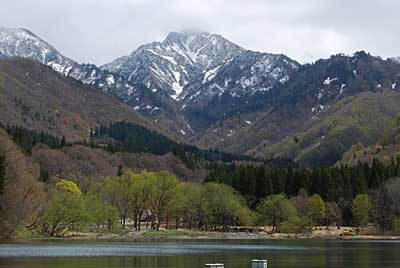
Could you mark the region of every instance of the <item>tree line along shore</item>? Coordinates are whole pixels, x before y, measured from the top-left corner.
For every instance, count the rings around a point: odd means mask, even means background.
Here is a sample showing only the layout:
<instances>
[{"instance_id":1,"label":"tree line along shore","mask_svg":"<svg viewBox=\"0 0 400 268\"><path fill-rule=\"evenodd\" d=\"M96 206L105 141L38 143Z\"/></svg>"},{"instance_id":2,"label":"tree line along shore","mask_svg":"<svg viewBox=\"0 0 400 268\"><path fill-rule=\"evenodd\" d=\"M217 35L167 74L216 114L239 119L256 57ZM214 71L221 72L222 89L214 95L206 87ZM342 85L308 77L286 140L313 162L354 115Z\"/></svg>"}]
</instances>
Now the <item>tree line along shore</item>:
<instances>
[{"instance_id":1,"label":"tree line along shore","mask_svg":"<svg viewBox=\"0 0 400 268\"><path fill-rule=\"evenodd\" d=\"M135 233L150 236L205 236L216 237L216 233L258 233L281 237L282 232L290 237L296 236L310 237L355 236L362 234L396 235L398 229L396 211L385 207L389 204L395 205L395 199L398 195L397 188L400 184L400 179L393 179L386 182L384 188L373 191L369 194L359 194L351 201L352 229L342 227L343 222L341 208L334 202L325 202L318 193L310 195L303 188L296 196L288 197L284 194L269 195L258 202L254 209L248 206L244 197L228 185L211 182L199 184L179 182L175 176L167 172L135 172L127 170L119 176L109 177L103 182L94 185L86 192L82 192L75 182L60 179L50 191L48 199L34 221L22 228L29 230L33 236L62 237L86 233L109 234L114 233L122 235Z\"/></svg>"},{"instance_id":2,"label":"tree line along shore","mask_svg":"<svg viewBox=\"0 0 400 268\"><path fill-rule=\"evenodd\" d=\"M85 170L78 170L65 177L58 176L48 169L49 163L36 165L29 156L38 144L48 146L56 153L77 145L44 133L38 133L18 127L7 126L4 131L0 129L0 237L5 238L35 236L64 237L74 233L116 233L123 234L135 232L183 229L204 232L228 232L234 228L238 231L253 232L261 229L256 226L271 226L263 230L270 234L282 233L298 235L311 235L322 226L335 227L350 226L353 230L350 235L362 234L395 235L400 234L400 156L385 163L376 158L371 165L360 162L354 166L314 167L301 167L286 159L275 159L260 161L211 150L205 151L190 146L174 143L142 128L125 122L120 122L93 130L89 141L79 142L79 148L89 148L94 153L102 150L113 153L124 151L130 153L140 152L165 154L159 147L167 146L187 168L207 174L201 182L185 182L170 172L163 170L154 172L146 171L136 171L120 165L114 174L87 181L75 179ZM152 137L149 144L148 135Z\"/></svg>"}]
</instances>

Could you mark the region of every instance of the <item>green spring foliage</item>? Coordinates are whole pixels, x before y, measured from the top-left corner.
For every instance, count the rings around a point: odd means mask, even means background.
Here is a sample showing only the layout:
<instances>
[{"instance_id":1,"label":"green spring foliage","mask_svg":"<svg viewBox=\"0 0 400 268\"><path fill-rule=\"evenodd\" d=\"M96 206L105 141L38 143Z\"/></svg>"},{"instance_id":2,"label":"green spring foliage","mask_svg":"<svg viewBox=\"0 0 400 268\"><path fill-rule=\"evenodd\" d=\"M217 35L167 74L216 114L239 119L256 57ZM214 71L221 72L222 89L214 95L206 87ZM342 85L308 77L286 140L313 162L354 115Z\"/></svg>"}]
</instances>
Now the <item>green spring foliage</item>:
<instances>
[{"instance_id":1,"label":"green spring foliage","mask_svg":"<svg viewBox=\"0 0 400 268\"><path fill-rule=\"evenodd\" d=\"M142 172L138 173L128 170L121 176L109 177L102 183L95 185L90 192L82 193L76 183L66 180L61 180L55 184L54 188L50 190L49 203L44 212L41 221L40 232L50 236L65 236L68 232L79 231L113 231L118 221L123 230L140 230L144 221L151 230L159 230L163 222L167 230L171 224L174 228L183 227L189 229L193 228L205 230L214 230L233 225L253 225L253 214L246 206L242 197L229 186L212 183L204 184L195 184L179 183L175 176L165 171L155 172ZM128 225L128 219L134 223Z\"/></svg>"},{"instance_id":2,"label":"green spring foliage","mask_svg":"<svg viewBox=\"0 0 400 268\"><path fill-rule=\"evenodd\" d=\"M400 159L389 161L391 162L385 164L377 159L375 159L371 166L360 162L355 166L328 167L318 168L271 168L267 166L261 166L226 164L212 164L210 168L210 172L205 181L227 184L240 193L245 198L247 205L251 208L256 208L261 201L269 196L283 194L289 197L297 196L303 190L312 195L317 194L326 202L334 202L337 204L341 204L343 212L343 220L345 224L351 224L352 220L351 203L355 196L362 194L366 194L373 190L382 188L386 181L391 178L400 176Z\"/></svg>"}]
</instances>

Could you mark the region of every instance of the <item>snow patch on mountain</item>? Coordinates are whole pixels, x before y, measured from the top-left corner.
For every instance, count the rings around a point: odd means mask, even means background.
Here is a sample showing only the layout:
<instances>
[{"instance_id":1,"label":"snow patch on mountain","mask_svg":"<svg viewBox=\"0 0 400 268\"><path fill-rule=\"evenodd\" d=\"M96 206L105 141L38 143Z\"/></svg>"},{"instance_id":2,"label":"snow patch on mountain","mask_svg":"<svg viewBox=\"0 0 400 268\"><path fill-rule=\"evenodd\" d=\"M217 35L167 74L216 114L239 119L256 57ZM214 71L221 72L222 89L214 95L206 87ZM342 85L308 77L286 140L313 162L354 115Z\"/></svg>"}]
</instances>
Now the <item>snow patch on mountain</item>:
<instances>
[{"instance_id":1,"label":"snow patch on mountain","mask_svg":"<svg viewBox=\"0 0 400 268\"><path fill-rule=\"evenodd\" d=\"M117 59L112 62L102 66L102 70L106 70L120 74L129 81L145 81L146 86L150 88L156 88L162 90L174 99L179 101L183 98L182 94L185 90L186 85L195 80L200 79L205 82L209 81L214 77L220 66L245 50L220 36L202 32L171 32L163 42L154 42L140 47L129 55Z\"/></svg>"},{"instance_id":2,"label":"snow patch on mountain","mask_svg":"<svg viewBox=\"0 0 400 268\"><path fill-rule=\"evenodd\" d=\"M183 104L182 107L187 107L198 104L204 104L211 100L214 96L221 96L227 93L234 98L249 96L253 95L258 92L266 92L275 86L285 84L300 65L296 62L282 55L245 51L234 57L228 60L223 64L212 69L204 71L204 77L201 82L197 81L191 83L185 88L181 98Z\"/></svg>"},{"instance_id":3,"label":"snow patch on mountain","mask_svg":"<svg viewBox=\"0 0 400 268\"><path fill-rule=\"evenodd\" d=\"M101 89L112 93L123 99L130 97L136 89L135 85L128 82L120 76L103 70L92 64L80 64L64 56L49 44L28 30L20 28L12 28L0 27L0 58L8 58L17 57L28 58L40 63L48 66L57 72L65 76L68 76L80 81L85 84L93 85Z\"/></svg>"},{"instance_id":4,"label":"snow patch on mountain","mask_svg":"<svg viewBox=\"0 0 400 268\"><path fill-rule=\"evenodd\" d=\"M400 63L400 55L399 57L394 57L389 59L395 62Z\"/></svg>"},{"instance_id":5,"label":"snow patch on mountain","mask_svg":"<svg viewBox=\"0 0 400 268\"><path fill-rule=\"evenodd\" d=\"M327 77L324 81L323 84L329 86L330 86L331 83L338 80L337 76L336 78Z\"/></svg>"},{"instance_id":6,"label":"snow patch on mountain","mask_svg":"<svg viewBox=\"0 0 400 268\"><path fill-rule=\"evenodd\" d=\"M209 70L205 70L204 72L205 72L204 76L203 81L202 83L204 84L209 81L210 81L217 75L218 69L219 69L223 66L218 66L214 68Z\"/></svg>"},{"instance_id":7,"label":"snow patch on mountain","mask_svg":"<svg viewBox=\"0 0 400 268\"><path fill-rule=\"evenodd\" d=\"M63 56L53 47L26 29L18 28L12 28L0 27L0 58L9 58L16 57L29 58L33 60L49 66L54 70L66 76L77 63Z\"/></svg>"}]
</instances>

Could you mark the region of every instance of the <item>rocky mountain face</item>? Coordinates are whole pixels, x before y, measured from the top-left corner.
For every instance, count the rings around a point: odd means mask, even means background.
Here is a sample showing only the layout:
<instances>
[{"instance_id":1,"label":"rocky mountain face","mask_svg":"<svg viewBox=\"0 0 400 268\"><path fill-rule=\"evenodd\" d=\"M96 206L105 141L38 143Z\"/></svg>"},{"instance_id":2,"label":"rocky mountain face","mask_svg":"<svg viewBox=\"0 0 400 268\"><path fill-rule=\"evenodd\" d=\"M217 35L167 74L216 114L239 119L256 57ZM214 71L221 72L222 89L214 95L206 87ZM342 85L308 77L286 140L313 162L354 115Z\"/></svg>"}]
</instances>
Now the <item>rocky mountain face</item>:
<instances>
[{"instance_id":1,"label":"rocky mountain face","mask_svg":"<svg viewBox=\"0 0 400 268\"><path fill-rule=\"evenodd\" d=\"M214 35L207 33L201 33L183 32L181 33L171 32L163 42L154 42L140 47L130 55L119 58L112 62L101 67L101 69L110 71L121 75L129 81L143 81L147 88L153 91L163 90L175 100L180 100L185 86L197 79L207 79L211 74L212 70L222 65L245 50L218 35Z\"/></svg>"},{"instance_id":2,"label":"rocky mountain face","mask_svg":"<svg viewBox=\"0 0 400 268\"><path fill-rule=\"evenodd\" d=\"M279 55L249 51L245 51L235 57L227 63L210 71L203 80L194 82L186 88L182 100L184 113L196 129L202 129L238 113L254 111L264 107L264 99L268 99L270 90L285 84L301 65L284 55Z\"/></svg>"},{"instance_id":3,"label":"rocky mountain face","mask_svg":"<svg viewBox=\"0 0 400 268\"><path fill-rule=\"evenodd\" d=\"M194 81L187 89L182 98L185 107L189 107L193 105L206 104L215 96L220 96L228 92L232 97L241 97L249 95L253 95L257 92L261 92L268 91L278 84L285 84L293 73L300 65L296 62L283 55L279 55L249 51L245 51L233 58L228 62L213 69L206 71L203 79L199 81Z\"/></svg>"},{"instance_id":4,"label":"rocky mountain face","mask_svg":"<svg viewBox=\"0 0 400 268\"><path fill-rule=\"evenodd\" d=\"M286 56L255 52L246 50L220 36L207 33L187 32L178 33L174 32L169 34L163 42L155 42L142 46L128 56L121 57L112 62L101 67L104 70L117 73L129 81L143 81L145 85L152 93L164 96L162 103L171 102L165 95L174 100L175 108L184 118L191 133L196 135L209 125L216 122L226 116L226 111L221 111L221 107L235 107L235 111L252 96L258 92L266 92L278 84L284 84L300 65ZM141 98L137 98L131 104L139 110L146 110L146 107L156 106ZM199 113L199 109L204 111Z\"/></svg>"},{"instance_id":5,"label":"rocky mountain face","mask_svg":"<svg viewBox=\"0 0 400 268\"><path fill-rule=\"evenodd\" d=\"M195 80L203 80L207 74L207 71L215 68L225 63L245 50L220 36L207 33L184 32L180 33L171 32L163 42L154 42L140 47L129 55L119 58L112 62L101 67L102 70L116 73L128 81L133 83L139 81L144 84L143 90L135 92L131 97L122 99L143 114L151 117L158 122L162 122L185 138L195 135L192 124L182 111L182 99L185 92L185 88ZM117 95L123 95L123 92L117 92Z\"/></svg>"}]
</instances>

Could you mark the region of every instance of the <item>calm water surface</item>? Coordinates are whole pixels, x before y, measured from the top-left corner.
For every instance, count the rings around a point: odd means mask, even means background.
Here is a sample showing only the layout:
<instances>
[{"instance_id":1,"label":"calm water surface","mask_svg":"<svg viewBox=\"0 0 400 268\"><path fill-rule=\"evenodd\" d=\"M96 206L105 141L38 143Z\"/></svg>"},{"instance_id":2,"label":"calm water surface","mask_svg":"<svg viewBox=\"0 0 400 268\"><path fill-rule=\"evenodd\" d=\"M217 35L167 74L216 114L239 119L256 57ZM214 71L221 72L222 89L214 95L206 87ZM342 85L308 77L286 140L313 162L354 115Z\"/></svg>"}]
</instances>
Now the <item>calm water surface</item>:
<instances>
[{"instance_id":1,"label":"calm water surface","mask_svg":"<svg viewBox=\"0 0 400 268\"><path fill-rule=\"evenodd\" d=\"M194 241L138 242L111 242L44 241L9 243L0 244L0 268L107 268L125 268L129 267L152 268L203 268L205 263L216 262L224 263L226 268L251 268L251 259L268 259L268 268L325 267L339 267L354 268L371 267L400 268L400 241L377 241L293 240L239 241Z\"/></svg>"}]
</instances>

